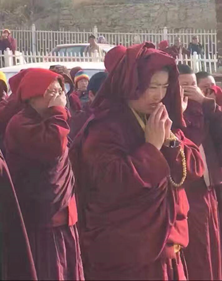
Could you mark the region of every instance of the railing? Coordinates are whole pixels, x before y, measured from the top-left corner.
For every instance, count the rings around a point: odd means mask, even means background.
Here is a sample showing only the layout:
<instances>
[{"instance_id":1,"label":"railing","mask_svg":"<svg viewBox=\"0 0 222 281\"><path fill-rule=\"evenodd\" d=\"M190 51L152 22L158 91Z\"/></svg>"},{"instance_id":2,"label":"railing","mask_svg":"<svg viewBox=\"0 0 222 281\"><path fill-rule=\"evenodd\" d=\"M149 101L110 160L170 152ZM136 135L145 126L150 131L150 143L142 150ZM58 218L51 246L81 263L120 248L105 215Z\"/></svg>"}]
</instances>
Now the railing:
<instances>
[{"instance_id":1,"label":"railing","mask_svg":"<svg viewBox=\"0 0 222 281\"><path fill-rule=\"evenodd\" d=\"M4 53L4 55L0 55L0 67L9 67L15 65L20 65L32 63L41 63L54 62L58 63L69 62L103 62L104 60L104 54L101 54L97 52L91 54L87 53L79 54L81 53L69 53L69 55L61 54L56 54L45 52L40 53L40 52L35 53L31 52L18 52L18 51L13 54L11 50L7 49Z\"/></svg>"},{"instance_id":2,"label":"railing","mask_svg":"<svg viewBox=\"0 0 222 281\"><path fill-rule=\"evenodd\" d=\"M177 64L181 63L182 64L186 64L190 66L193 70L195 73L201 71L206 71L210 73L215 73L217 72L218 64L218 60L216 55L211 56L209 53L208 56L204 55L199 55L196 53L195 53L189 57L186 55L184 56L180 55L176 60Z\"/></svg>"},{"instance_id":3,"label":"railing","mask_svg":"<svg viewBox=\"0 0 222 281\"><path fill-rule=\"evenodd\" d=\"M69 54L68 56L63 54L54 54L46 52L39 53L25 52L16 52L14 55L8 48L4 53L4 55L0 55L0 67L4 67L8 66L19 65L30 63L41 63L52 62L56 63L71 62L104 62L104 55L97 52L91 55L87 54ZM201 56L195 53L189 57L186 55L184 56L180 55L176 60L177 64L181 63L190 65L194 72L203 71L207 71L211 73L216 73L218 65L218 60L216 55L211 56L210 54Z\"/></svg>"},{"instance_id":4,"label":"railing","mask_svg":"<svg viewBox=\"0 0 222 281\"><path fill-rule=\"evenodd\" d=\"M141 43L145 41L151 41L157 46L160 41L164 40L168 40L170 45L172 45L176 36L181 37L184 47L188 47L188 45L192 40L193 35L198 36L206 54L210 53L212 55L217 54L217 34L216 30L183 29L169 29L166 27L156 30L152 30L140 31L132 33L121 33L105 32L99 31L97 27L95 27L91 30L87 31L67 31L63 30L57 31L47 31L37 30L34 24L30 29L22 30L13 29L12 32L13 37L15 37L17 41L19 51L46 52L51 52L58 44L65 44L86 43L90 34L94 34L97 38L100 36L104 36L109 44L130 46L135 43Z\"/></svg>"}]
</instances>

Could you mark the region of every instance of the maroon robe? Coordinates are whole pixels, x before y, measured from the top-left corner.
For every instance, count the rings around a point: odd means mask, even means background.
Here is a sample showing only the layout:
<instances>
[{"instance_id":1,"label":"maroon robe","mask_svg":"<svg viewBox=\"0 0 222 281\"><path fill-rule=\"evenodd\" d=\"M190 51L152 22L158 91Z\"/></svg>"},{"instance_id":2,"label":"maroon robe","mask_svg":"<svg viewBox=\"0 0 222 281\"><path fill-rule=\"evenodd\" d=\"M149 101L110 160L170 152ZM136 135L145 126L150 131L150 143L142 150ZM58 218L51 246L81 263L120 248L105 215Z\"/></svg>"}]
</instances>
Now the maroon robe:
<instances>
[{"instance_id":1,"label":"maroon robe","mask_svg":"<svg viewBox=\"0 0 222 281\"><path fill-rule=\"evenodd\" d=\"M184 114L187 126L184 130L185 135L198 145L202 145L204 149L209 173L210 184L208 187L203 178L198 179L187 185L186 190L190 206L190 210L188 218L190 242L185 252L189 276L190 280L222 280L220 230L218 212L218 204L216 194L216 188L222 188L222 174L219 161L217 160L222 160L220 157L221 149L214 145L214 138L219 144L222 139L222 132L221 128L222 118L222 112L218 111L213 100L206 100L202 107L198 102L190 101L187 109ZM219 140L218 136L221 136Z\"/></svg>"},{"instance_id":2,"label":"maroon robe","mask_svg":"<svg viewBox=\"0 0 222 281\"><path fill-rule=\"evenodd\" d=\"M15 115L10 121L7 128L5 138L5 143L7 159L23 214L31 246L33 256L37 272L38 279L43 280L83 280L83 275L77 231L75 225L77 221L77 215L74 194L74 177L68 157L67 138L69 131L69 127L67 123L68 116L65 109L58 107L49 108L47 115L43 118L29 105L24 110Z\"/></svg>"},{"instance_id":3,"label":"maroon robe","mask_svg":"<svg viewBox=\"0 0 222 281\"><path fill-rule=\"evenodd\" d=\"M189 208L185 192L183 187L177 188L173 187L169 180L170 173L176 182L180 182L182 175L182 167L180 151L181 146L185 153L187 162L187 182L202 176L203 164L196 146L183 135L179 128L183 126L181 101L177 67L174 59L162 52L154 49L154 45L149 43L129 47L123 57L111 72L95 98L93 105L94 113L75 140L70 152L71 160L77 180L78 203L80 219L80 237L83 253L84 268L87 280L185 280L185 268L181 260L182 252L175 249L178 245L185 248L188 243L187 213ZM127 100L137 100L149 86L152 75L167 66L169 69L169 84L166 95L163 101L173 122L174 132L180 140L180 145L174 148L165 147L160 151L150 144L145 142L144 132L133 113L127 105Z\"/></svg>"},{"instance_id":4,"label":"maroon robe","mask_svg":"<svg viewBox=\"0 0 222 281\"><path fill-rule=\"evenodd\" d=\"M3 157L0 152L0 182L1 186L0 191L0 198L1 214L0 219L2 238L2 246L1 250L2 262L2 267L1 271L3 280L37 280L36 272L28 238L18 201L10 175L7 166Z\"/></svg>"},{"instance_id":5,"label":"maroon robe","mask_svg":"<svg viewBox=\"0 0 222 281\"><path fill-rule=\"evenodd\" d=\"M164 50L164 52L168 53L169 54L174 58L176 59L176 56L177 58L180 54L190 56L190 53L188 49L187 51L187 49L183 47L179 47L178 49L178 47L174 45L174 46L169 47Z\"/></svg>"},{"instance_id":6,"label":"maroon robe","mask_svg":"<svg viewBox=\"0 0 222 281\"><path fill-rule=\"evenodd\" d=\"M135 117L127 106L115 109L99 120L94 119L89 123L82 136L77 137L75 144L70 153L75 172L77 176L77 183L80 223L80 233L85 274L87 280L166 280L171 279L184 280L183 266L180 261L180 256L175 256L172 245L178 244L185 248L188 243L187 212L189 208L185 193L182 188L177 189L171 186L168 179L170 171L176 181L180 180L182 176L182 168L178 148L173 149L165 148L160 152L152 144L145 143L144 134ZM184 137L181 131L177 131L177 135L181 140L187 159L188 181L200 177L203 169L198 150L191 142ZM172 268L171 263L175 263L176 258L178 265L176 274L171 272Z\"/></svg>"}]
</instances>

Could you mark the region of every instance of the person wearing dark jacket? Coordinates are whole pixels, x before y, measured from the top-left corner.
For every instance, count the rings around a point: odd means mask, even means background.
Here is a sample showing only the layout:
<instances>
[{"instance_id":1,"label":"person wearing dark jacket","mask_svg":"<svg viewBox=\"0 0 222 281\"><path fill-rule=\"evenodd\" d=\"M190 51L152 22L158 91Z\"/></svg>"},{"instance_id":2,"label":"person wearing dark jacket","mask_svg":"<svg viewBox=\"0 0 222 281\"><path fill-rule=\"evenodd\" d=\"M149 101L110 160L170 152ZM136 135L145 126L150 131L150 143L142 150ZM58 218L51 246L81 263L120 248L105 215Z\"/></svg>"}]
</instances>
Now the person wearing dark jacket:
<instances>
[{"instance_id":1,"label":"person wearing dark jacket","mask_svg":"<svg viewBox=\"0 0 222 281\"><path fill-rule=\"evenodd\" d=\"M194 52L195 52L199 55L203 55L204 53L203 46L201 45L197 36L193 36L192 41L189 45L188 49L193 56Z\"/></svg>"}]
</instances>

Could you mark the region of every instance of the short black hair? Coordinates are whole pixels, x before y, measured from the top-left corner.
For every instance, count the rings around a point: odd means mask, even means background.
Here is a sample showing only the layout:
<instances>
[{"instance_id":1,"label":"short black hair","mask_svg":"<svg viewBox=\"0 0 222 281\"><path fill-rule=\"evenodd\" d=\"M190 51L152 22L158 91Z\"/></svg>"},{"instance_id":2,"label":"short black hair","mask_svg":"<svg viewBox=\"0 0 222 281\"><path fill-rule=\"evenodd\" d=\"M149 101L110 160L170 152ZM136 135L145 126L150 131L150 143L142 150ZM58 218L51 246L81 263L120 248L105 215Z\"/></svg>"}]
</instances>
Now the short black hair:
<instances>
[{"instance_id":1,"label":"short black hair","mask_svg":"<svg viewBox=\"0 0 222 281\"><path fill-rule=\"evenodd\" d=\"M103 72L99 72L95 74L91 77L91 78L88 85L87 92L92 91L92 92L95 96L100 89L102 85L106 79L108 75L107 73Z\"/></svg>"},{"instance_id":2,"label":"short black hair","mask_svg":"<svg viewBox=\"0 0 222 281\"><path fill-rule=\"evenodd\" d=\"M178 67L179 73L182 74L194 74L194 72L190 66L185 64L179 64Z\"/></svg>"},{"instance_id":3,"label":"short black hair","mask_svg":"<svg viewBox=\"0 0 222 281\"><path fill-rule=\"evenodd\" d=\"M89 37L89 39L96 39L96 38L92 33Z\"/></svg>"},{"instance_id":4,"label":"short black hair","mask_svg":"<svg viewBox=\"0 0 222 281\"><path fill-rule=\"evenodd\" d=\"M207 77L211 76L211 74L207 72L203 71L196 73L197 82L198 84L200 80L203 79L207 78Z\"/></svg>"}]
</instances>

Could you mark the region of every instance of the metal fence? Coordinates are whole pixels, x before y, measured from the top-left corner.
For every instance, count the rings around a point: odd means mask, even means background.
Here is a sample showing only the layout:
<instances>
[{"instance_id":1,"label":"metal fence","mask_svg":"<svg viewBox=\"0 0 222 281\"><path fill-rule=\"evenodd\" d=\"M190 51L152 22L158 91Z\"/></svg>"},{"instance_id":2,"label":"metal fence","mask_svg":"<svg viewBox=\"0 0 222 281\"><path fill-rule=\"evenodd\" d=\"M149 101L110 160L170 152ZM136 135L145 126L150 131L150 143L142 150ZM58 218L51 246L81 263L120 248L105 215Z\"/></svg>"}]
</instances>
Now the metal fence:
<instances>
[{"instance_id":1,"label":"metal fence","mask_svg":"<svg viewBox=\"0 0 222 281\"><path fill-rule=\"evenodd\" d=\"M206 54L211 53L209 54L213 55L217 54L217 34L216 30L183 29L173 29L163 28L158 30L154 30L140 31L133 33L121 33L103 32L99 31L97 27L95 27L91 30L87 31L67 31L63 30L57 31L49 31L37 30L34 24L30 29L24 30L12 30L12 35L16 38L18 46L19 51L45 52L49 52L53 50L57 45L62 44L82 43L86 43L90 34L94 34L97 38L100 36L104 36L109 44L119 45L118 44L127 46L131 45L135 43L141 43L145 41L150 41L157 45L160 41L164 40L168 40L170 45L172 45L176 36L179 36L185 47L188 47L189 42L191 42L194 35L198 36L200 41L204 48Z\"/></svg>"}]
</instances>

